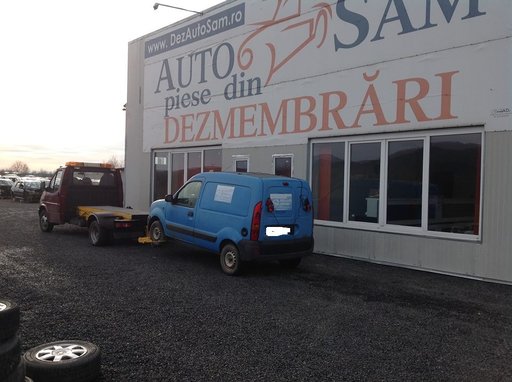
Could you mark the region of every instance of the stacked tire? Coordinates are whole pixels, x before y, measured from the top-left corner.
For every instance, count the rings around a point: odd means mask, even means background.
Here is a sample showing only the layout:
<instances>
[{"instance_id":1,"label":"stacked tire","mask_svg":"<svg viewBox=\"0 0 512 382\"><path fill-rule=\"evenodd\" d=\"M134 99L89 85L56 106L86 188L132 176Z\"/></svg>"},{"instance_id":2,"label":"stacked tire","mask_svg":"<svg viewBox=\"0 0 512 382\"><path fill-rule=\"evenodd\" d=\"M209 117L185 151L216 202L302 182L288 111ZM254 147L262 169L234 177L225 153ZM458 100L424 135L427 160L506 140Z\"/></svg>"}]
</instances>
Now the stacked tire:
<instances>
[{"instance_id":1,"label":"stacked tire","mask_svg":"<svg viewBox=\"0 0 512 382\"><path fill-rule=\"evenodd\" d=\"M22 355L20 341L17 333L20 325L20 310L17 304L12 301L0 298L0 382L92 382L100 376L100 349L94 344L79 340L57 341L40 345L28 350Z\"/></svg>"},{"instance_id":2,"label":"stacked tire","mask_svg":"<svg viewBox=\"0 0 512 382\"><path fill-rule=\"evenodd\" d=\"M18 336L18 332L20 321L20 310L18 306L15 302L5 299L0 298L0 381L5 382L27 382L32 380L26 377L26 373L25 362L21 355L21 344Z\"/></svg>"},{"instance_id":3,"label":"stacked tire","mask_svg":"<svg viewBox=\"0 0 512 382\"><path fill-rule=\"evenodd\" d=\"M95 345L89 342L78 340L67 340L65 341L59 341L43 344L27 350L23 356L26 367L26 373L36 382L91 382L97 380L100 374L100 349Z\"/></svg>"}]
</instances>

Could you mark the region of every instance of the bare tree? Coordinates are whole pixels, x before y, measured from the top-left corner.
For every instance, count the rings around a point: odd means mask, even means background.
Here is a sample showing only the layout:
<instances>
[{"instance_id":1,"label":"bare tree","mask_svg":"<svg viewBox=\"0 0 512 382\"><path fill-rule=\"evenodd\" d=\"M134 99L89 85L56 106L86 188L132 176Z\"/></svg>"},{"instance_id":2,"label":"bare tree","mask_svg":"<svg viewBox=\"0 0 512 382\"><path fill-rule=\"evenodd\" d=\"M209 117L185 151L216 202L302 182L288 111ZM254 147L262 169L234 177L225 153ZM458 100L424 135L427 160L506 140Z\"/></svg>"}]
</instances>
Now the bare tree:
<instances>
[{"instance_id":1,"label":"bare tree","mask_svg":"<svg viewBox=\"0 0 512 382\"><path fill-rule=\"evenodd\" d=\"M25 174L29 173L29 169L28 165L24 162L23 161L17 160L10 166L9 170L16 173Z\"/></svg>"},{"instance_id":2,"label":"bare tree","mask_svg":"<svg viewBox=\"0 0 512 382\"><path fill-rule=\"evenodd\" d=\"M114 168L120 168L124 167L124 161L116 156L114 153L107 161L104 162L111 164Z\"/></svg>"}]
</instances>

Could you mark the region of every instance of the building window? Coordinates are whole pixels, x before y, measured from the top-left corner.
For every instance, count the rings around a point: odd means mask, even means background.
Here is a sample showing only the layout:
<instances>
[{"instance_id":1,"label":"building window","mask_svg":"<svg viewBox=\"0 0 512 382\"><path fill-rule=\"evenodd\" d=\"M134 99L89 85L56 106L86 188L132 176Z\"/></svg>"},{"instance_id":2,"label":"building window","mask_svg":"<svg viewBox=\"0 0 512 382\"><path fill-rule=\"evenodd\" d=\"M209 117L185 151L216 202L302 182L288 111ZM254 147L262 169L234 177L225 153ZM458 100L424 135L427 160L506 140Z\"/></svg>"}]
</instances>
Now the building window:
<instances>
[{"instance_id":1,"label":"building window","mask_svg":"<svg viewBox=\"0 0 512 382\"><path fill-rule=\"evenodd\" d=\"M233 158L233 167L235 172L238 172L245 173L249 171L249 157L245 155L234 155Z\"/></svg>"},{"instance_id":2,"label":"building window","mask_svg":"<svg viewBox=\"0 0 512 382\"><path fill-rule=\"evenodd\" d=\"M288 177L292 177L293 171L293 155L289 154L283 155L279 154L273 156L273 162L274 174L276 175Z\"/></svg>"},{"instance_id":3,"label":"building window","mask_svg":"<svg viewBox=\"0 0 512 382\"><path fill-rule=\"evenodd\" d=\"M363 143L351 144L350 149L349 211L349 220L367 222L377 223L379 215L380 181L380 161L381 143Z\"/></svg>"},{"instance_id":4,"label":"building window","mask_svg":"<svg viewBox=\"0 0 512 382\"><path fill-rule=\"evenodd\" d=\"M187 153L187 179L188 179L195 175L200 173L201 171L201 152L191 152Z\"/></svg>"},{"instance_id":5,"label":"building window","mask_svg":"<svg viewBox=\"0 0 512 382\"><path fill-rule=\"evenodd\" d=\"M154 179L153 196L153 200L164 198L167 193L168 179L168 153L155 152L154 157L154 171L153 175Z\"/></svg>"},{"instance_id":6,"label":"building window","mask_svg":"<svg viewBox=\"0 0 512 382\"><path fill-rule=\"evenodd\" d=\"M481 187L482 133L477 129L459 129L455 135L449 131L415 134L398 133L377 139L373 135L369 141L361 141L361 137L326 141L316 140L312 142L311 169L311 181L314 200L315 219L320 223L377 230L424 234L435 236L465 238L475 240L480 234L479 222L481 217L480 194Z\"/></svg>"},{"instance_id":7,"label":"building window","mask_svg":"<svg viewBox=\"0 0 512 382\"><path fill-rule=\"evenodd\" d=\"M173 153L171 157L171 169L172 167L171 176L171 194L173 194L184 184L185 180L185 153Z\"/></svg>"},{"instance_id":8,"label":"building window","mask_svg":"<svg viewBox=\"0 0 512 382\"><path fill-rule=\"evenodd\" d=\"M429 195L429 204L436 208L429 208L428 229L432 231L438 231L471 234L478 234L479 229L480 211L481 151L481 134L466 134L464 135L456 135L432 137L430 143L430 152L429 175L430 182Z\"/></svg>"},{"instance_id":9,"label":"building window","mask_svg":"<svg viewBox=\"0 0 512 382\"><path fill-rule=\"evenodd\" d=\"M221 171L222 161L222 153L221 149L208 149L200 150L196 149L174 151L160 151L154 153L153 166L153 200L159 199L165 197L168 193L173 194L189 179L193 176L201 172L210 171Z\"/></svg>"},{"instance_id":10,"label":"building window","mask_svg":"<svg viewBox=\"0 0 512 382\"><path fill-rule=\"evenodd\" d=\"M218 172L222 170L222 149L209 149L204 151L204 157L203 172Z\"/></svg>"},{"instance_id":11,"label":"building window","mask_svg":"<svg viewBox=\"0 0 512 382\"><path fill-rule=\"evenodd\" d=\"M392 141L388 142L387 164L387 197L386 220L387 224L391 224L417 227L421 227L422 221L422 203L423 181L423 140L406 140L402 141Z\"/></svg>"},{"instance_id":12,"label":"building window","mask_svg":"<svg viewBox=\"0 0 512 382\"><path fill-rule=\"evenodd\" d=\"M314 209L315 219L343 222L343 205L344 191L345 155L345 142L334 142L332 143L321 143L313 145L313 168L322 170L313 171L312 177L313 199L313 204L318 207Z\"/></svg>"}]
</instances>

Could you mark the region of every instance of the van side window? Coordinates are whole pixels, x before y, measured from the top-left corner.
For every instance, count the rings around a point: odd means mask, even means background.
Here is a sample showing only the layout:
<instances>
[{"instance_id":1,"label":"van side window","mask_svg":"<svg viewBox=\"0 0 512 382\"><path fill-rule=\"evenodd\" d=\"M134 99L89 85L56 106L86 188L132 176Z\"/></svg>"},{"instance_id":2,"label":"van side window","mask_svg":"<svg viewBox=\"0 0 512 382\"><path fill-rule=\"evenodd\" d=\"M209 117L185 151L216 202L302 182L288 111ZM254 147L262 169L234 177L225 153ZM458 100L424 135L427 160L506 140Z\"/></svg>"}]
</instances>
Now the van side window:
<instances>
[{"instance_id":1,"label":"van side window","mask_svg":"<svg viewBox=\"0 0 512 382\"><path fill-rule=\"evenodd\" d=\"M176 196L176 204L179 205L194 208L197 201L201 187L201 181L195 181L187 184L180 190Z\"/></svg>"},{"instance_id":2,"label":"van side window","mask_svg":"<svg viewBox=\"0 0 512 382\"><path fill-rule=\"evenodd\" d=\"M49 187L52 191L55 191L59 189L62 179L63 174L63 170L58 170L50 182Z\"/></svg>"}]
</instances>

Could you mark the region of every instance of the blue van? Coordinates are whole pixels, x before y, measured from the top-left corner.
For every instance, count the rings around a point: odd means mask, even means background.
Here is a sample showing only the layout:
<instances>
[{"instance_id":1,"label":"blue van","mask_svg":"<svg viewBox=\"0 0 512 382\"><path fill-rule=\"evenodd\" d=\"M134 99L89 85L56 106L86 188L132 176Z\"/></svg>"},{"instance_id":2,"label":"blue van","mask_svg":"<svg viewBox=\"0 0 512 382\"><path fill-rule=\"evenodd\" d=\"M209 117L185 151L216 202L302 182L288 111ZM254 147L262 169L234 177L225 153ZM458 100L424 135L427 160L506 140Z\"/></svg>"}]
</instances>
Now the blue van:
<instances>
[{"instance_id":1,"label":"blue van","mask_svg":"<svg viewBox=\"0 0 512 382\"><path fill-rule=\"evenodd\" d=\"M232 275L240 273L244 262L256 260L278 260L283 266L296 267L300 262L302 257L312 253L314 245L312 199L310 187L305 180L265 174L217 172L196 174L173 195L168 195L163 199L152 203L148 219L148 233L152 242L157 244L168 239L174 239L220 254L221 269L227 274Z\"/></svg>"}]
</instances>

